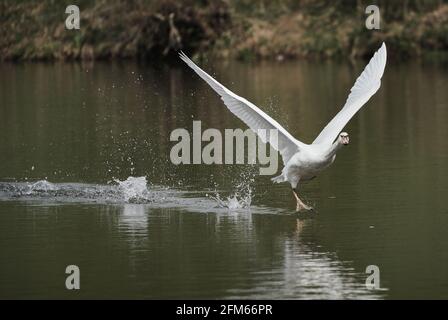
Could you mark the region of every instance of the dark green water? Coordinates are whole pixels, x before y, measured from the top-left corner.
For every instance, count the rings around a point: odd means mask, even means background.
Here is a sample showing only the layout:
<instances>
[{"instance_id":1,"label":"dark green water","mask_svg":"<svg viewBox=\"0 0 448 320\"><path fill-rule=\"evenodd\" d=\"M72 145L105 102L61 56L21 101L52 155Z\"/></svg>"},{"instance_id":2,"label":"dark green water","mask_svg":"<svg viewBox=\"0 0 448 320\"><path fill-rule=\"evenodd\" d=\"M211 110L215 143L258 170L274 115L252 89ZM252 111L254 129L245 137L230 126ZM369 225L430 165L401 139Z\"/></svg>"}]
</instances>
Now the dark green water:
<instances>
[{"instance_id":1,"label":"dark green water","mask_svg":"<svg viewBox=\"0 0 448 320\"><path fill-rule=\"evenodd\" d=\"M351 144L339 152L335 163L317 178L302 187L303 198L317 209L315 213L296 215L289 185L272 185L268 177L257 175L258 169L247 165L206 165L174 166L170 161L170 132L176 128L192 129L192 120L201 120L203 129L246 128L227 109L207 85L184 66L156 67L132 64L0 64L0 298L361 298L386 299L409 298L448 298L448 206L445 201L448 193L448 103L448 66L441 64L400 64L389 62L381 89L349 124ZM364 66L333 63L265 63L253 65L235 63L212 65L204 62L205 68L231 89L255 103L275 118L300 140L309 143L344 103L349 90ZM251 208L229 211L205 195L218 193L224 198L237 192L242 196L247 188L252 188ZM81 273L81 290L71 292L65 288L65 267L72 264L79 266ZM376 264L380 270L381 290L367 290L365 268ZM131 176L139 177L132 186L122 182Z\"/></svg>"}]
</instances>

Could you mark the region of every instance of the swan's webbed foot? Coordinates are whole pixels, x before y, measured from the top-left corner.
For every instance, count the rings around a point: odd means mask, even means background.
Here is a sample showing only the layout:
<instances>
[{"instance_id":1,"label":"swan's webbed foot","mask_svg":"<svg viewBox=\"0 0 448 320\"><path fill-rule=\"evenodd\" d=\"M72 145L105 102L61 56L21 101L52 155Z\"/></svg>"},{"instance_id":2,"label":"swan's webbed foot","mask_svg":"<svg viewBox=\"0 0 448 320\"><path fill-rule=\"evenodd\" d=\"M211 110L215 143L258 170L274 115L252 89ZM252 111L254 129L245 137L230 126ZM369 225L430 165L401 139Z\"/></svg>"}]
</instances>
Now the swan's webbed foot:
<instances>
[{"instance_id":1,"label":"swan's webbed foot","mask_svg":"<svg viewBox=\"0 0 448 320\"><path fill-rule=\"evenodd\" d=\"M302 202L303 203L297 203L296 210L298 212L303 210L307 210L308 211L314 210L315 209L311 206L307 205Z\"/></svg>"},{"instance_id":2,"label":"swan's webbed foot","mask_svg":"<svg viewBox=\"0 0 448 320\"><path fill-rule=\"evenodd\" d=\"M315 209L311 206L307 205L303 202L297 197L299 199L295 199L297 200L296 211L298 212L304 210L308 211L313 210Z\"/></svg>"}]
</instances>

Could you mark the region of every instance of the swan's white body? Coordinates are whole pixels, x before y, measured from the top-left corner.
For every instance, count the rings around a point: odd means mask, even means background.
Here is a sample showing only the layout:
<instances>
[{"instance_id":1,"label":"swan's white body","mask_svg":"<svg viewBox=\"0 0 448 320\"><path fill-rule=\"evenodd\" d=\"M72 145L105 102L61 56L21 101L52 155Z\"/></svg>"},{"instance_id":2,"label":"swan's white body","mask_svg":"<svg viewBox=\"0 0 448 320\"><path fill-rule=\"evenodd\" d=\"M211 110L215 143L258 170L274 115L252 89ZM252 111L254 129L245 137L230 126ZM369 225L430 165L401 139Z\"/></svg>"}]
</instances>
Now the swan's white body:
<instances>
[{"instance_id":1,"label":"swan's white body","mask_svg":"<svg viewBox=\"0 0 448 320\"><path fill-rule=\"evenodd\" d=\"M374 55L362 73L356 81L345 104L338 114L332 119L311 144L306 144L296 139L277 122L249 101L235 94L218 82L195 64L184 53L180 52L180 58L216 91L221 97L228 109L244 122L261 137L263 142L270 142L273 148L279 151L282 157L284 165L282 174L272 179L275 182L290 182L297 201L297 211L303 208L310 209L297 196L297 187L300 181L310 180L334 162L338 150L349 141L348 135L340 132L353 116L370 98L379 88L381 83L381 78L384 72L387 56L385 43ZM268 129L276 129L278 133L278 139L271 138Z\"/></svg>"}]
</instances>

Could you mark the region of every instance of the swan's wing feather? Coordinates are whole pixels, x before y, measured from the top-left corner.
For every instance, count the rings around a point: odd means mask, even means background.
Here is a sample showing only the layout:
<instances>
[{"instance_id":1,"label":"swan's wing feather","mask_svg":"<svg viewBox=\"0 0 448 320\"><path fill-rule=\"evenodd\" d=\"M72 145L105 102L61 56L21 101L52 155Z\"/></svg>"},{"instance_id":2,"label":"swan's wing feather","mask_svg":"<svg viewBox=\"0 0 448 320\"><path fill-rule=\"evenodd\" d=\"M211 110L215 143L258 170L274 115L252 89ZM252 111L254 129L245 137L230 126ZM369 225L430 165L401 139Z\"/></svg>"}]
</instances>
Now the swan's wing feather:
<instances>
[{"instance_id":1,"label":"swan's wing feather","mask_svg":"<svg viewBox=\"0 0 448 320\"><path fill-rule=\"evenodd\" d=\"M345 104L341 110L327 125L313 142L313 144L332 143L345 126L354 115L377 91L380 87L381 83L381 78L384 72L387 56L386 47L384 42L381 47L374 55L351 89L351 91Z\"/></svg>"},{"instance_id":2,"label":"swan's wing feather","mask_svg":"<svg viewBox=\"0 0 448 320\"><path fill-rule=\"evenodd\" d=\"M282 158L285 165L293 155L305 144L297 140L276 121L269 116L256 106L247 100L235 94L217 81L199 67L182 52L180 52L180 58L216 91L221 97L228 109L259 135L263 143L270 142L273 148L279 151ZM270 134L269 129L277 129L278 138L276 142Z\"/></svg>"}]
</instances>

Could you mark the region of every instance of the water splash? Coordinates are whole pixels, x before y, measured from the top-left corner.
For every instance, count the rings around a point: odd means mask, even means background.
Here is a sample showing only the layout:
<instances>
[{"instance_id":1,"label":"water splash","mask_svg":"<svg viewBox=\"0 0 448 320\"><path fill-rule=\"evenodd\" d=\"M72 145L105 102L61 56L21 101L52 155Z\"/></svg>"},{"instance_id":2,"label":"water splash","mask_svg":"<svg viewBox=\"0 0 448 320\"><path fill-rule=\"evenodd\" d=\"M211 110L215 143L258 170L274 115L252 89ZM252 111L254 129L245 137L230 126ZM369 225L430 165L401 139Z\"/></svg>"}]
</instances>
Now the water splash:
<instances>
[{"instance_id":1,"label":"water splash","mask_svg":"<svg viewBox=\"0 0 448 320\"><path fill-rule=\"evenodd\" d=\"M122 181L115 179L114 181L118 184L118 188L122 193L125 202L130 202L142 200L151 200L151 195L147 187L147 181L146 177L134 177L130 176L126 180Z\"/></svg>"},{"instance_id":2,"label":"water splash","mask_svg":"<svg viewBox=\"0 0 448 320\"><path fill-rule=\"evenodd\" d=\"M46 180L41 180L32 183L28 182L4 183L0 181L0 200L16 199L31 200L49 200L57 202L87 202L110 203L150 203L156 198L163 199L158 191L151 192L148 190L146 177L128 177L125 181L115 180L111 183L107 185L72 183L52 183Z\"/></svg>"},{"instance_id":3,"label":"water splash","mask_svg":"<svg viewBox=\"0 0 448 320\"><path fill-rule=\"evenodd\" d=\"M252 168L243 171L239 178L239 181L234 188L233 193L229 196L224 199L222 199L220 194L216 190L214 195L206 195L211 199L217 202L218 207L227 208L231 211L235 211L241 209L250 209L253 197L253 187L255 180L254 178L256 174L255 170Z\"/></svg>"},{"instance_id":4,"label":"water splash","mask_svg":"<svg viewBox=\"0 0 448 320\"><path fill-rule=\"evenodd\" d=\"M40 180L36 182L29 185L29 193L37 192L41 191L45 192L50 191L54 191L58 189L55 185L51 183L46 180Z\"/></svg>"},{"instance_id":5,"label":"water splash","mask_svg":"<svg viewBox=\"0 0 448 320\"><path fill-rule=\"evenodd\" d=\"M248 195L243 197L239 197L236 193L232 196L230 196L223 200L220 196L219 193L216 193L216 196L208 195L207 196L212 199L216 201L218 207L224 208L228 208L230 211L234 211L240 209L249 209L251 204L251 200L252 200L251 194Z\"/></svg>"},{"instance_id":6,"label":"water splash","mask_svg":"<svg viewBox=\"0 0 448 320\"><path fill-rule=\"evenodd\" d=\"M134 204L152 208L175 208L188 211L208 213L213 212L218 214L238 212L250 210L251 214L257 213L268 214L284 212L284 209L256 206L252 205L252 190L249 185L244 184L238 187L239 191L232 193L229 197L222 199L218 192L212 197L202 191L194 190L181 190L148 183L146 177L129 177L123 181L115 180L107 184L63 183L53 183L46 180L42 180L35 182L0 182L0 201L29 201L44 205L79 203L91 204L112 205Z\"/></svg>"}]
</instances>

